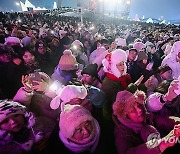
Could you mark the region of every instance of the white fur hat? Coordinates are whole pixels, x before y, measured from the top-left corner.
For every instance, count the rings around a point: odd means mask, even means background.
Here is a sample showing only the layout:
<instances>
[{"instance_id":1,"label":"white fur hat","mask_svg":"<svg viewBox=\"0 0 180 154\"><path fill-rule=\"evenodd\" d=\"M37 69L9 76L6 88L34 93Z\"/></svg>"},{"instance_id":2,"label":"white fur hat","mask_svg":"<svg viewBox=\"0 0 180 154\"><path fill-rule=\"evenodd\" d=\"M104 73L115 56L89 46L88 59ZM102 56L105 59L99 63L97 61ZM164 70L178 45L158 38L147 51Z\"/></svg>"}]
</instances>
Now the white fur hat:
<instances>
[{"instance_id":1,"label":"white fur hat","mask_svg":"<svg viewBox=\"0 0 180 154\"><path fill-rule=\"evenodd\" d=\"M15 43L20 44L21 48L22 47L24 46L22 45L20 39L16 37L9 37L5 39L5 43L3 44L7 45L9 43Z\"/></svg>"},{"instance_id":2,"label":"white fur hat","mask_svg":"<svg viewBox=\"0 0 180 154\"><path fill-rule=\"evenodd\" d=\"M127 46L126 41L126 40L122 38L118 38L116 39L117 45L118 46L123 46L121 47Z\"/></svg>"},{"instance_id":3,"label":"white fur hat","mask_svg":"<svg viewBox=\"0 0 180 154\"><path fill-rule=\"evenodd\" d=\"M87 95L87 90L84 86L68 85L64 87L61 91L58 96L57 96L51 101L50 106L53 109L57 109L61 104L62 103L63 105L71 101L72 99L77 98L84 99Z\"/></svg>"},{"instance_id":4,"label":"white fur hat","mask_svg":"<svg viewBox=\"0 0 180 154\"><path fill-rule=\"evenodd\" d=\"M69 105L65 105L64 110L60 115L59 127L61 132L65 138L71 138L73 135L76 128L83 122L88 121L92 121L94 119L91 114L87 109L82 106L78 105L71 105L67 104Z\"/></svg>"},{"instance_id":5,"label":"white fur hat","mask_svg":"<svg viewBox=\"0 0 180 154\"><path fill-rule=\"evenodd\" d=\"M127 55L125 51L121 49L118 49L114 50L110 55L109 53L103 61L102 60L103 67L104 65L103 70L106 72L110 73L114 75L118 78L125 74L126 74L127 68L125 64L125 67L124 72L122 75L119 71L116 66L118 63L122 62L126 62L127 60Z\"/></svg>"},{"instance_id":6,"label":"white fur hat","mask_svg":"<svg viewBox=\"0 0 180 154\"><path fill-rule=\"evenodd\" d=\"M133 48L134 48L138 51L139 51L146 47L142 42L136 42L133 44Z\"/></svg>"},{"instance_id":7,"label":"white fur hat","mask_svg":"<svg viewBox=\"0 0 180 154\"><path fill-rule=\"evenodd\" d=\"M79 46L83 47L82 41L81 43L79 40L75 40L72 44L73 45L77 45L75 46L81 47Z\"/></svg>"}]
</instances>

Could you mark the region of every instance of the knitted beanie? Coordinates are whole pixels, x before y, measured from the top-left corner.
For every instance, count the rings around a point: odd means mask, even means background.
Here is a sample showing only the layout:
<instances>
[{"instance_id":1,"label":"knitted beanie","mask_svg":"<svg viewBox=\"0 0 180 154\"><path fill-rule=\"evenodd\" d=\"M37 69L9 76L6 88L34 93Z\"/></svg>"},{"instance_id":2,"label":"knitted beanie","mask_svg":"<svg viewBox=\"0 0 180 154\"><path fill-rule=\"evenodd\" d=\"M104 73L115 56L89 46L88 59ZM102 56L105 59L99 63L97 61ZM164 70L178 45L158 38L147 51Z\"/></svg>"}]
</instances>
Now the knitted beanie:
<instances>
[{"instance_id":1,"label":"knitted beanie","mask_svg":"<svg viewBox=\"0 0 180 154\"><path fill-rule=\"evenodd\" d=\"M4 120L13 115L20 114L22 114L22 116L25 112L25 106L22 105L16 102L7 100L1 100L0 103L0 123Z\"/></svg>"},{"instance_id":2,"label":"knitted beanie","mask_svg":"<svg viewBox=\"0 0 180 154\"><path fill-rule=\"evenodd\" d=\"M127 68L125 64L125 67L124 72L122 75L119 71L116 65L121 62L126 62L127 60L127 55L125 51L120 49L118 49L114 50L111 54L108 54L104 60L102 62L103 66L103 70L108 73L110 73L114 75L118 78L127 73Z\"/></svg>"},{"instance_id":3,"label":"knitted beanie","mask_svg":"<svg viewBox=\"0 0 180 154\"><path fill-rule=\"evenodd\" d=\"M137 61L141 61L145 59L148 59L148 55L143 51L139 51L138 54L138 56Z\"/></svg>"},{"instance_id":4,"label":"knitted beanie","mask_svg":"<svg viewBox=\"0 0 180 154\"><path fill-rule=\"evenodd\" d=\"M93 119L93 118L91 114L87 109L82 106L78 105L71 105L67 104L69 105L65 105L64 110L60 115L60 119L59 126L60 130L64 137L69 138L71 138L73 135L76 128L83 122L88 121L92 121Z\"/></svg>"},{"instance_id":5,"label":"knitted beanie","mask_svg":"<svg viewBox=\"0 0 180 154\"><path fill-rule=\"evenodd\" d=\"M72 70L77 70L78 68L78 64L75 57L73 56L71 51L69 50L65 50L63 53L63 54L60 59L59 62L59 66L61 70L69 71Z\"/></svg>"},{"instance_id":6,"label":"knitted beanie","mask_svg":"<svg viewBox=\"0 0 180 154\"><path fill-rule=\"evenodd\" d=\"M97 64L89 64L85 66L81 73L83 76L83 74L87 74L92 76L98 79L99 79L97 70L98 66Z\"/></svg>"}]
</instances>

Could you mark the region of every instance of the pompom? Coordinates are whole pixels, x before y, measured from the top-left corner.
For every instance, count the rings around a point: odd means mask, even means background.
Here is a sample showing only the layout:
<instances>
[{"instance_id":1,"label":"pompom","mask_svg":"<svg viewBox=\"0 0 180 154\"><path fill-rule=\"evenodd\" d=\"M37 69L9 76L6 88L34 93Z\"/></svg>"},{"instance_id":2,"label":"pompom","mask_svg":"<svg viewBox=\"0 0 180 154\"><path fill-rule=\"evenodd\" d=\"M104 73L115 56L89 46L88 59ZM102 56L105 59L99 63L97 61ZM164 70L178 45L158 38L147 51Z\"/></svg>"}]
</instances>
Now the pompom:
<instances>
[{"instance_id":1,"label":"pompom","mask_svg":"<svg viewBox=\"0 0 180 154\"><path fill-rule=\"evenodd\" d=\"M62 53L65 55L72 55L72 54L71 50L66 50Z\"/></svg>"}]
</instances>

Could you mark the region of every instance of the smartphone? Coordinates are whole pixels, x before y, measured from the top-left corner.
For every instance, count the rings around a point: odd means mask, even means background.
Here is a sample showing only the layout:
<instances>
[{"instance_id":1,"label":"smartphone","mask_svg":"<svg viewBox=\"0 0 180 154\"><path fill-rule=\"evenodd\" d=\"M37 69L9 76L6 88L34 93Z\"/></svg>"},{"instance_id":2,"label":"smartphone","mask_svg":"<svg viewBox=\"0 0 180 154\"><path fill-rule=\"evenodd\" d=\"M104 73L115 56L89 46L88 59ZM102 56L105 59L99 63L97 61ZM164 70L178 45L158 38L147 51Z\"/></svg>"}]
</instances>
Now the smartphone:
<instances>
[{"instance_id":1,"label":"smartphone","mask_svg":"<svg viewBox=\"0 0 180 154\"><path fill-rule=\"evenodd\" d=\"M30 83L31 82L33 86L36 85L37 85L37 83L33 81L41 81L41 77L39 73L40 72L33 72L35 73L30 73L29 75L30 79Z\"/></svg>"}]
</instances>

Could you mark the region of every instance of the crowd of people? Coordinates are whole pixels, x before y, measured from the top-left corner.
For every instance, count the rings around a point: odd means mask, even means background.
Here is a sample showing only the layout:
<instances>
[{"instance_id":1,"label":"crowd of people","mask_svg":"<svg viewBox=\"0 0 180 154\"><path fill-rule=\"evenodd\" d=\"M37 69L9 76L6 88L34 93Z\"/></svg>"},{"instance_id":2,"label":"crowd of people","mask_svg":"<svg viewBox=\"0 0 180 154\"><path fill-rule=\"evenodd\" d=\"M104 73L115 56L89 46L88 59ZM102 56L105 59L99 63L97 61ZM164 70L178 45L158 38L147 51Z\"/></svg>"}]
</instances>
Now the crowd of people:
<instances>
[{"instance_id":1,"label":"crowd of people","mask_svg":"<svg viewBox=\"0 0 180 154\"><path fill-rule=\"evenodd\" d=\"M41 12L11 13L0 13L0 154L16 153L21 154L26 153L41 154L60 153L67 154L72 153L117 154L138 154L145 153L149 154L170 153L176 153L180 151L180 66L180 27L176 25L150 24L126 20L103 20L103 22L95 22L90 19L84 19L83 22L77 17L70 17L59 15L57 10Z\"/></svg>"}]
</instances>

